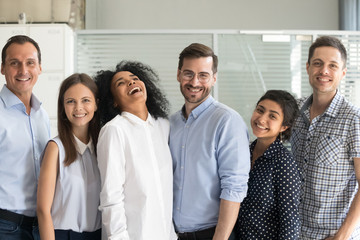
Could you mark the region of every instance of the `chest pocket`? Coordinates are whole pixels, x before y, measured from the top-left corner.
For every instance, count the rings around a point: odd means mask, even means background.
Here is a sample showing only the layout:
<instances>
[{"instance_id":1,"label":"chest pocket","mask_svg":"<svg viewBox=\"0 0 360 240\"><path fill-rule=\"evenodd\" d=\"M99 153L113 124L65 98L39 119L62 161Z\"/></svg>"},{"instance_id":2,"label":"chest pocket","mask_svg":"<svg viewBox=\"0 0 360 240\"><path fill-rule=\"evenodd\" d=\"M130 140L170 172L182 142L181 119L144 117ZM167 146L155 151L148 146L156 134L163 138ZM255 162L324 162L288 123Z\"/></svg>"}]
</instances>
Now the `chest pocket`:
<instances>
[{"instance_id":1,"label":"chest pocket","mask_svg":"<svg viewBox=\"0 0 360 240\"><path fill-rule=\"evenodd\" d=\"M318 163L325 165L333 166L337 164L339 159L340 151L342 147L343 143L343 139L338 137L328 136L321 136L318 142L319 143L316 147L316 149L315 158Z\"/></svg>"}]
</instances>

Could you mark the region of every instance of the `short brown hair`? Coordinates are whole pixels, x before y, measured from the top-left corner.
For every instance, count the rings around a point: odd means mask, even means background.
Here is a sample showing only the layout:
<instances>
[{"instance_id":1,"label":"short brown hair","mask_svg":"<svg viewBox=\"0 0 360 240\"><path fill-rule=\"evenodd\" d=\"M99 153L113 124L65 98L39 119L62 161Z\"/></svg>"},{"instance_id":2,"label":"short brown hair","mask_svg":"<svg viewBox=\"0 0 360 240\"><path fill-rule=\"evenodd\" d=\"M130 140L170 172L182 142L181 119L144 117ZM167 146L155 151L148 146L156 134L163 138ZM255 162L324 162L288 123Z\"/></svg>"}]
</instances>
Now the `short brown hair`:
<instances>
[{"instance_id":1,"label":"short brown hair","mask_svg":"<svg viewBox=\"0 0 360 240\"><path fill-rule=\"evenodd\" d=\"M38 60L39 64L41 64L41 52L38 44L36 41L29 37L24 35L16 35L11 37L10 37L5 45L2 50L2 66L5 62L6 56L6 51L11 44L19 44L21 45L26 43L27 42L28 42L34 45L34 46L37 50Z\"/></svg>"},{"instance_id":2,"label":"short brown hair","mask_svg":"<svg viewBox=\"0 0 360 240\"><path fill-rule=\"evenodd\" d=\"M314 52L316 48L328 46L326 47L332 47L338 49L341 54L341 56L343 63L344 63L343 68L345 68L347 60L347 53L346 49L342 43L338 38L330 36L324 36L317 38L315 42L313 43L312 44L309 49L308 60L308 64L310 64L310 60L313 56Z\"/></svg>"},{"instance_id":3,"label":"short brown hair","mask_svg":"<svg viewBox=\"0 0 360 240\"><path fill-rule=\"evenodd\" d=\"M213 61L212 68L213 73L217 72L218 61L218 57L216 56L211 48L205 45L198 43L192 43L187 47L180 53L179 58L178 68L180 71L183 65L183 62L185 58L193 58L208 57L212 57Z\"/></svg>"}]
</instances>

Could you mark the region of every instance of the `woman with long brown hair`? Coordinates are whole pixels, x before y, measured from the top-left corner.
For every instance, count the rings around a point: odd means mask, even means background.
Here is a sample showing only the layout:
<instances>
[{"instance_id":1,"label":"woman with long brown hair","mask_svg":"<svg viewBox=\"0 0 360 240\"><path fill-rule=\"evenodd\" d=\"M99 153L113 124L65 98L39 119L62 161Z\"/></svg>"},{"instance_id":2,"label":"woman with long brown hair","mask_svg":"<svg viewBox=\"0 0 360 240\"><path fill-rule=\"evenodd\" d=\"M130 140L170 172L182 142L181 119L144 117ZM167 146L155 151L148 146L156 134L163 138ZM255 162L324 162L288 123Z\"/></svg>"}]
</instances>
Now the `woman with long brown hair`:
<instances>
[{"instance_id":1,"label":"woman with long brown hair","mask_svg":"<svg viewBox=\"0 0 360 240\"><path fill-rule=\"evenodd\" d=\"M88 239L101 240L101 216L99 210L100 177L96 157L96 145L99 132L99 120L97 114L97 87L93 80L86 74L74 74L64 80L60 88L58 102L58 136L48 142L44 153L39 177L37 211L41 239L51 240L55 239L60 240Z\"/></svg>"}]
</instances>

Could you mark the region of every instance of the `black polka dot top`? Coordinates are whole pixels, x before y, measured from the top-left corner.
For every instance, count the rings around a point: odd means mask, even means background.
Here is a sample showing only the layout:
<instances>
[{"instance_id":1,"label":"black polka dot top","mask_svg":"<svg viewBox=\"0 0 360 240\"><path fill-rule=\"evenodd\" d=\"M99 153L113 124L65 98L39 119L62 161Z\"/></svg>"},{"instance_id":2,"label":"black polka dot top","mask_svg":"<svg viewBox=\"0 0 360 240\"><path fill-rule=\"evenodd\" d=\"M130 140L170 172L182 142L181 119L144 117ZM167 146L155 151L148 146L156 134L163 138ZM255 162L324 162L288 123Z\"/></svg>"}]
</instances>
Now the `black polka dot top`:
<instances>
[{"instance_id":1,"label":"black polka dot top","mask_svg":"<svg viewBox=\"0 0 360 240\"><path fill-rule=\"evenodd\" d=\"M300 178L297 166L290 152L281 143L278 138L270 146L261 157L256 160L249 176L247 196L241 204L239 215L236 227L238 239L245 240L257 239L258 240L262 239L283 240L298 239L300 223L299 219L298 208L300 193ZM251 157L256 143L256 139L250 146Z\"/></svg>"}]
</instances>

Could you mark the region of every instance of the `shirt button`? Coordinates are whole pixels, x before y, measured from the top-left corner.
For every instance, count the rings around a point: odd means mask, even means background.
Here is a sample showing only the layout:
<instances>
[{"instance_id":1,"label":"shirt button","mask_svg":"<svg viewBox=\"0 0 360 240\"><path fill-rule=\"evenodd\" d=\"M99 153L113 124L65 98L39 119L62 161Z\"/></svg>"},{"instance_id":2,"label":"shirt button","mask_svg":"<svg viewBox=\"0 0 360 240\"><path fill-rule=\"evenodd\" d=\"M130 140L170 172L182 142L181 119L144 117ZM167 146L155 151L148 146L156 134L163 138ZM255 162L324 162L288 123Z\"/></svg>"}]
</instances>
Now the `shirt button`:
<instances>
[{"instance_id":1,"label":"shirt button","mask_svg":"<svg viewBox=\"0 0 360 240\"><path fill-rule=\"evenodd\" d=\"M306 158L304 159L305 163L307 163L307 159Z\"/></svg>"}]
</instances>

